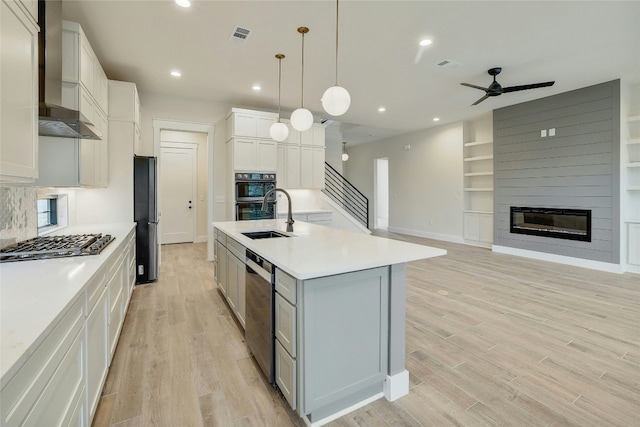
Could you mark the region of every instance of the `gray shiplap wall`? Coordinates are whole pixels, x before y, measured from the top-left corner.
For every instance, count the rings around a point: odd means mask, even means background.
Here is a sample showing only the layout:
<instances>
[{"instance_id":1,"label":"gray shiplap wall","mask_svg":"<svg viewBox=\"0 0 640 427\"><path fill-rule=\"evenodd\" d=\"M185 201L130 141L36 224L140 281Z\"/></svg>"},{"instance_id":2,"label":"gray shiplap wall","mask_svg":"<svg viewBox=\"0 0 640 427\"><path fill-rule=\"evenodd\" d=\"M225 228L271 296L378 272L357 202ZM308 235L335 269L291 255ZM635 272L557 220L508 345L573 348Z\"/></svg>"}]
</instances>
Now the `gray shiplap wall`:
<instances>
[{"instance_id":1,"label":"gray shiplap wall","mask_svg":"<svg viewBox=\"0 0 640 427\"><path fill-rule=\"evenodd\" d=\"M494 245L502 246L611 263L620 263L620 193L619 189L620 163L620 81L617 80L500 109L494 111ZM521 206L588 209L592 210L592 242L584 242L509 233L510 206ZM556 128L556 136L541 138L541 130Z\"/></svg>"}]
</instances>

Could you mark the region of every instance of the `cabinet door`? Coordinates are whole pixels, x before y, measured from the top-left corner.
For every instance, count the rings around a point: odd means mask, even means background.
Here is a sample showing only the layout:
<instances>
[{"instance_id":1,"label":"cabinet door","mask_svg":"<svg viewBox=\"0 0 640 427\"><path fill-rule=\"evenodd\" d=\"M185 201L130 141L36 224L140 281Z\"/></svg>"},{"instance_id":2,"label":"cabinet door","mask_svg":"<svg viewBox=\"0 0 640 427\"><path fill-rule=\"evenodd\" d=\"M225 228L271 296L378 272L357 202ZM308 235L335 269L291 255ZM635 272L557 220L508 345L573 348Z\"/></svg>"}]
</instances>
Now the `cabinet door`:
<instances>
[{"instance_id":1,"label":"cabinet door","mask_svg":"<svg viewBox=\"0 0 640 427\"><path fill-rule=\"evenodd\" d=\"M321 126L314 126L312 127L313 137L313 145L316 146L321 147L325 147L325 128Z\"/></svg>"},{"instance_id":2,"label":"cabinet door","mask_svg":"<svg viewBox=\"0 0 640 427\"><path fill-rule=\"evenodd\" d=\"M313 177L312 184L312 188L319 189L323 189L325 186L325 148L313 148L313 172L312 170Z\"/></svg>"},{"instance_id":3,"label":"cabinet door","mask_svg":"<svg viewBox=\"0 0 640 427\"><path fill-rule=\"evenodd\" d=\"M276 171L277 185L282 186L286 186L286 146L282 144L277 144L277 160Z\"/></svg>"},{"instance_id":4,"label":"cabinet door","mask_svg":"<svg viewBox=\"0 0 640 427\"><path fill-rule=\"evenodd\" d=\"M233 126L232 135L236 136L257 137L257 128L256 117L250 115L239 113L233 113L233 121L232 119Z\"/></svg>"},{"instance_id":5,"label":"cabinet door","mask_svg":"<svg viewBox=\"0 0 640 427\"><path fill-rule=\"evenodd\" d=\"M297 391L296 386L297 382L296 369L296 361L291 357L276 339L275 348L275 380L281 391L293 410L297 410Z\"/></svg>"},{"instance_id":6,"label":"cabinet door","mask_svg":"<svg viewBox=\"0 0 640 427\"><path fill-rule=\"evenodd\" d=\"M237 310L238 292L238 266L239 260L235 256L228 252L227 253L228 258L227 267L228 267L227 274L227 292L226 297L229 304L234 314Z\"/></svg>"},{"instance_id":7,"label":"cabinet door","mask_svg":"<svg viewBox=\"0 0 640 427\"><path fill-rule=\"evenodd\" d=\"M628 226L628 263L632 265L640 265L640 224L636 223L629 223Z\"/></svg>"},{"instance_id":8,"label":"cabinet door","mask_svg":"<svg viewBox=\"0 0 640 427\"><path fill-rule=\"evenodd\" d=\"M227 285L228 281L227 277L228 277L227 271L228 263L228 252L226 248L220 244L220 251L218 261L219 274L218 272L219 287L223 294L223 295L227 296Z\"/></svg>"},{"instance_id":9,"label":"cabinet door","mask_svg":"<svg viewBox=\"0 0 640 427\"><path fill-rule=\"evenodd\" d=\"M2 77L0 85L0 172L4 181L33 181L38 175L38 144L37 113L38 93L37 30L15 2L0 1L0 73Z\"/></svg>"},{"instance_id":10,"label":"cabinet door","mask_svg":"<svg viewBox=\"0 0 640 427\"><path fill-rule=\"evenodd\" d=\"M477 214L469 213L464 213L463 235L464 239L468 240L479 241L480 239L480 225L479 218Z\"/></svg>"},{"instance_id":11,"label":"cabinet door","mask_svg":"<svg viewBox=\"0 0 640 427\"><path fill-rule=\"evenodd\" d=\"M486 243L492 243L493 239L493 216L488 214L479 214L479 241Z\"/></svg>"},{"instance_id":12,"label":"cabinet door","mask_svg":"<svg viewBox=\"0 0 640 427\"><path fill-rule=\"evenodd\" d=\"M242 139L235 138L233 141L233 148L234 170L243 170L252 171L257 169L257 159L256 140Z\"/></svg>"},{"instance_id":13,"label":"cabinet door","mask_svg":"<svg viewBox=\"0 0 640 427\"><path fill-rule=\"evenodd\" d=\"M243 327L245 327L246 309L246 268L243 262L238 260L237 285L237 313L238 319Z\"/></svg>"},{"instance_id":14,"label":"cabinet door","mask_svg":"<svg viewBox=\"0 0 640 427\"><path fill-rule=\"evenodd\" d=\"M106 376L107 371L109 354L108 349L108 307L109 307L106 288L104 288L96 305L87 318L86 322L87 348L87 360L86 367L88 406L88 411L90 416L94 413L102 390L103 381Z\"/></svg>"},{"instance_id":15,"label":"cabinet door","mask_svg":"<svg viewBox=\"0 0 640 427\"><path fill-rule=\"evenodd\" d=\"M123 320L124 320L123 311L123 296L124 266L124 257L120 256L117 262L117 266L114 270L108 284L109 314L109 359L110 361L115 350Z\"/></svg>"},{"instance_id":16,"label":"cabinet door","mask_svg":"<svg viewBox=\"0 0 640 427\"><path fill-rule=\"evenodd\" d=\"M303 146L301 149L300 163L301 171L301 188L309 189L313 188L314 180L314 174L313 170L314 164L314 156L312 147L307 147Z\"/></svg>"},{"instance_id":17,"label":"cabinet door","mask_svg":"<svg viewBox=\"0 0 640 427\"><path fill-rule=\"evenodd\" d=\"M273 124L276 123L276 119L268 117L257 117L256 122L256 136L260 138L264 138L271 139L270 133L270 129Z\"/></svg>"},{"instance_id":18,"label":"cabinet door","mask_svg":"<svg viewBox=\"0 0 640 427\"><path fill-rule=\"evenodd\" d=\"M301 187L301 171L300 154L301 146L286 146L286 188L292 189L296 189Z\"/></svg>"},{"instance_id":19,"label":"cabinet door","mask_svg":"<svg viewBox=\"0 0 640 427\"><path fill-rule=\"evenodd\" d=\"M81 35L80 46L81 44L80 57L80 83L87 89L89 93L93 93L94 65L94 60L95 56L91 47L87 39Z\"/></svg>"},{"instance_id":20,"label":"cabinet door","mask_svg":"<svg viewBox=\"0 0 640 427\"><path fill-rule=\"evenodd\" d=\"M313 140L314 136L313 134L314 130L313 126L312 128L300 133L301 139L300 143L303 145L313 145Z\"/></svg>"},{"instance_id":21,"label":"cabinet door","mask_svg":"<svg viewBox=\"0 0 640 427\"><path fill-rule=\"evenodd\" d=\"M277 293L275 294L274 311L275 323L274 328L276 337L280 343L292 357L296 357L296 308L281 296L281 295Z\"/></svg>"},{"instance_id":22,"label":"cabinet door","mask_svg":"<svg viewBox=\"0 0 640 427\"><path fill-rule=\"evenodd\" d=\"M96 108L96 122L98 128L102 134L102 140L95 140L95 154L94 158L95 162L95 186L107 188L108 184L108 126L108 120L102 111Z\"/></svg>"},{"instance_id":23,"label":"cabinet door","mask_svg":"<svg viewBox=\"0 0 640 427\"><path fill-rule=\"evenodd\" d=\"M80 161L79 170L79 178L80 184L84 185L93 186L95 183L95 149L96 147L95 140L80 139L79 142L79 156Z\"/></svg>"},{"instance_id":24,"label":"cabinet door","mask_svg":"<svg viewBox=\"0 0 640 427\"><path fill-rule=\"evenodd\" d=\"M257 156L257 170L264 171L276 171L277 165L277 143L274 141L262 141L260 140L256 142Z\"/></svg>"}]
</instances>

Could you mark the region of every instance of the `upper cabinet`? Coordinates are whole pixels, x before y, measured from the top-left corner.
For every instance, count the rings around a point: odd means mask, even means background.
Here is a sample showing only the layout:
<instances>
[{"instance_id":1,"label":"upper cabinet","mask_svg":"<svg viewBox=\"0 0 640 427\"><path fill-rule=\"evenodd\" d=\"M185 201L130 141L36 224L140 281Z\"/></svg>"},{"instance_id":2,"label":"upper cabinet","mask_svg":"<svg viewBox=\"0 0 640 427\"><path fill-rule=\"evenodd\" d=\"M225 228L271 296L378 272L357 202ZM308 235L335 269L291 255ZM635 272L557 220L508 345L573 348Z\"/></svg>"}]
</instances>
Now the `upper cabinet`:
<instances>
[{"instance_id":1,"label":"upper cabinet","mask_svg":"<svg viewBox=\"0 0 640 427\"><path fill-rule=\"evenodd\" d=\"M233 108L226 117L227 139L227 147L228 155L233 165L233 171L248 171L275 172L277 167L277 143L270 136L270 128L277 120L277 114L264 112Z\"/></svg>"},{"instance_id":2,"label":"upper cabinet","mask_svg":"<svg viewBox=\"0 0 640 427\"><path fill-rule=\"evenodd\" d=\"M40 173L36 184L46 186L71 186L108 187L108 123L107 119L109 110L108 80L82 28L78 23L63 20L62 39L62 106L79 111L83 117L94 125L102 135L102 139L98 140L46 137L40 137Z\"/></svg>"},{"instance_id":3,"label":"upper cabinet","mask_svg":"<svg viewBox=\"0 0 640 427\"><path fill-rule=\"evenodd\" d=\"M291 127L289 121L283 120L289 128L289 137L278 146L277 173L278 182L287 189L323 189L325 185L325 126L316 122L308 131L300 132Z\"/></svg>"},{"instance_id":4,"label":"upper cabinet","mask_svg":"<svg viewBox=\"0 0 640 427\"><path fill-rule=\"evenodd\" d=\"M28 1L0 0L0 74L1 78L0 89L0 182L33 182L38 175L38 126L37 122L38 92L38 28L36 24L37 12L37 1Z\"/></svg>"}]
</instances>

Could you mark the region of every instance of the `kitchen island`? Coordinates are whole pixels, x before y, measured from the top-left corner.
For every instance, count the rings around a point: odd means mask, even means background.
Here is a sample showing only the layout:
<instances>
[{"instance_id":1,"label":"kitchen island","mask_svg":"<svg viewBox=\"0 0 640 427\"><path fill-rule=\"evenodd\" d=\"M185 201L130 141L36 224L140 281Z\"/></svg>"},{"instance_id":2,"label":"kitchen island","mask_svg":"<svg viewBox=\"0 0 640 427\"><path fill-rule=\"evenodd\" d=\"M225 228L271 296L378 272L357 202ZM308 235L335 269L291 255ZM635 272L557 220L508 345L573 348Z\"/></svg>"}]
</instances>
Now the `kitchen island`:
<instances>
[{"instance_id":1,"label":"kitchen island","mask_svg":"<svg viewBox=\"0 0 640 427\"><path fill-rule=\"evenodd\" d=\"M336 229L302 222L295 222L293 233L287 233L285 220L260 220L256 221L218 222L213 224L215 234L224 238L231 247L243 246L276 266L275 283L275 375L277 384L292 407L310 424L321 424L383 396L390 401L409 393L409 376L405 366L405 336L406 262L446 255L445 250ZM242 234L247 232L272 230L290 236L254 240ZM216 254L216 262L220 263L220 253ZM280 293L279 288L284 284L285 291ZM220 251L221 246L216 244L216 252Z\"/></svg>"}]
</instances>

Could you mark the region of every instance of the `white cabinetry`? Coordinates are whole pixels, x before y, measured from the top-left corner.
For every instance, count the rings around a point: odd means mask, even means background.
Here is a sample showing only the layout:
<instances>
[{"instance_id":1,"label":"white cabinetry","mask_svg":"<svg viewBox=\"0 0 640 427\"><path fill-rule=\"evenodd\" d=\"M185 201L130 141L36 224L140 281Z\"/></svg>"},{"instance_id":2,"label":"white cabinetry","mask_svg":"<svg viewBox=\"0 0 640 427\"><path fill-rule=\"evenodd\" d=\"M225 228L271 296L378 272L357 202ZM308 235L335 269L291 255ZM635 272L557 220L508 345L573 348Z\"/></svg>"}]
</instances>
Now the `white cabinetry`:
<instances>
[{"instance_id":1,"label":"white cabinetry","mask_svg":"<svg viewBox=\"0 0 640 427\"><path fill-rule=\"evenodd\" d=\"M48 137L40 137L40 172L37 184L47 186L73 186L108 187L108 123L107 119L108 107L108 92L106 76L80 25L69 21L63 21L62 38L62 106L79 111L84 120L89 120L102 134L102 140L79 139Z\"/></svg>"},{"instance_id":2,"label":"white cabinetry","mask_svg":"<svg viewBox=\"0 0 640 427\"><path fill-rule=\"evenodd\" d=\"M117 245L111 255L97 270L51 326L41 342L24 363L0 390L0 425L7 426L90 426L99 400L113 352L110 352L109 345L113 346L119 336L108 336L111 331L121 332L125 303L128 299L128 292L135 280L133 255L135 229L123 239L114 241L111 245ZM112 283L120 283L120 300L124 302L115 310L120 313L118 324L114 323L116 316L109 316L111 288ZM125 277L134 279L126 279L129 286L124 287L123 281Z\"/></svg>"},{"instance_id":3,"label":"white cabinetry","mask_svg":"<svg viewBox=\"0 0 640 427\"><path fill-rule=\"evenodd\" d=\"M278 168L276 172L279 185L288 189L322 189L325 185L325 127L320 124L314 124L311 129L304 132L299 132L292 128L286 119L284 123L289 127L289 136L287 140L279 145L277 164Z\"/></svg>"},{"instance_id":4,"label":"white cabinetry","mask_svg":"<svg viewBox=\"0 0 640 427\"><path fill-rule=\"evenodd\" d=\"M626 238L627 270L640 273L640 82L622 82L621 113L623 118L621 129L621 161L622 165L621 176L622 197L621 205L626 228Z\"/></svg>"},{"instance_id":5,"label":"white cabinetry","mask_svg":"<svg viewBox=\"0 0 640 427\"><path fill-rule=\"evenodd\" d=\"M293 212L292 216L295 221L302 221L307 222L319 225L332 226L332 211L310 211L308 212ZM288 214L284 213L278 213L277 216L278 219L286 219Z\"/></svg>"},{"instance_id":6,"label":"white cabinetry","mask_svg":"<svg viewBox=\"0 0 640 427\"><path fill-rule=\"evenodd\" d=\"M43 425L67 425L80 404L79 425L87 425L85 397L85 378L84 359L85 343L84 324L85 298L83 294L73 302L42 343L2 390L1 401L2 425L7 427L26 425L38 426Z\"/></svg>"},{"instance_id":7,"label":"white cabinetry","mask_svg":"<svg viewBox=\"0 0 640 427\"><path fill-rule=\"evenodd\" d=\"M271 113L233 108L226 117L227 141L227 147L233 166L232 174L236 171L248 171L275 172L277 159L277 143L270 138L269 131L271 125L277 121L277 114Z\"/></svg>"},{"instance_id":8,"label":"white cabinetry","mask_svg":"<svg viewBox=\"0 0 640 427\"><path fill-rule=\"evenodd\" d=\"M284 396L294 410L297 409L297 368L296 364L297 344L297 311L296 306L297 280L280 270L276 268L275 299L274 327L275 333L275 379Z\"/></svg>"},{"instance_id":9,"label":"white cabinetry","mask_svg":"<svg viewBox=\"0 0 640 427\"><path fill-rule=\"evenodd\" d=\"M215 265L214 277L221 292L225 297L231 309L243 328L245 327L245 316L246 312L245 295L246 284L245 273L245 267L246 251L245 247L233 239L227 236L219 230L215 229L214 257Z\"/></svg>"},{"instance_id":10,"label":"white cabinetry","mask_svg":"<svg viewBox=\"0 0 640 427\"><path fill-rule=\"evenodd\" d=\"M464 142L464 213L463 236L466 242L475 245L489 247L493 240L493 141Z\"/></svg>"},{"instance_id":11,"label":"white cabinetry","mask_svg":"<svg viewBox=\"0 0 640 427\"><path fill-rule=\"evenodd\" d=\"M34 17L37 17L37 2L32 0L23 2L12 0L0 0L0 178L0 182L33 182L38 175L38 131L37 127L38 103L38 46L37 42L38 30Z\"/></svg>"}]
</instances>

